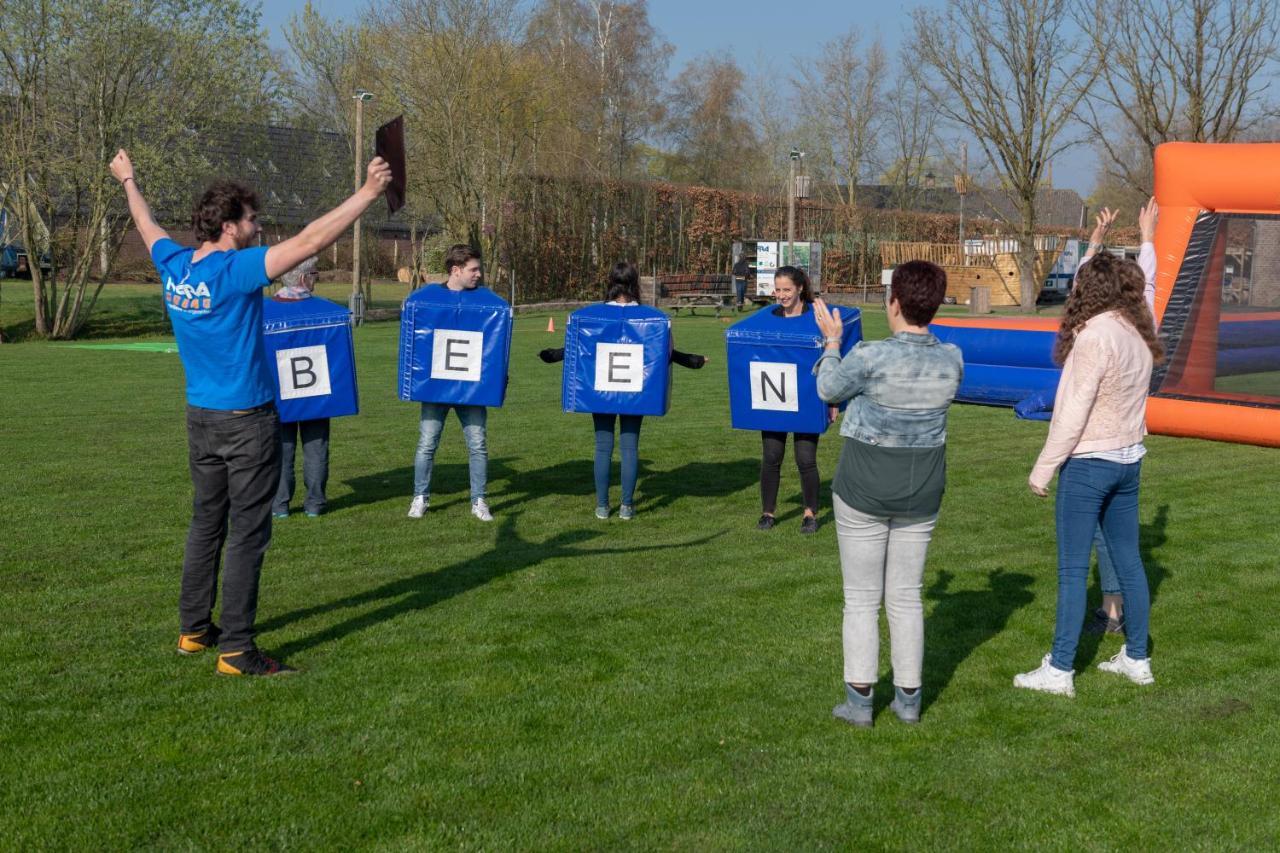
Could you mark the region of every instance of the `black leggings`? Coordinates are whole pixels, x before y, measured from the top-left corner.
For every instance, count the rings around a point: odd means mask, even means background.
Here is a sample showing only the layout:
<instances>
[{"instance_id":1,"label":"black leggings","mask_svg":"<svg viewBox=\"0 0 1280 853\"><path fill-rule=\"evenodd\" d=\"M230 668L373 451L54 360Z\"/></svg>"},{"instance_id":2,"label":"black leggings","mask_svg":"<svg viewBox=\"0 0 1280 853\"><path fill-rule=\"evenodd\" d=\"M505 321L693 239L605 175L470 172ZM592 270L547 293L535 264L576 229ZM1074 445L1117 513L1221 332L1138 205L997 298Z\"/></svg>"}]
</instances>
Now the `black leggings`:
<instances>
[{"instance_id":1,"label":"black leggings","mask_svg":"<svg viewBox=\"0 0 1280 853\"><path fill-rule=\"evenodd\" d=\"M764 513L772 515L775 511L780 479L781 467L785 452L787 432L762 431L763 455L760 475L762 507ZM820 481L816 458L818 434L794 433L795 458L800 475L804 507L817 513Z\"/></svg>"}]
</instances>

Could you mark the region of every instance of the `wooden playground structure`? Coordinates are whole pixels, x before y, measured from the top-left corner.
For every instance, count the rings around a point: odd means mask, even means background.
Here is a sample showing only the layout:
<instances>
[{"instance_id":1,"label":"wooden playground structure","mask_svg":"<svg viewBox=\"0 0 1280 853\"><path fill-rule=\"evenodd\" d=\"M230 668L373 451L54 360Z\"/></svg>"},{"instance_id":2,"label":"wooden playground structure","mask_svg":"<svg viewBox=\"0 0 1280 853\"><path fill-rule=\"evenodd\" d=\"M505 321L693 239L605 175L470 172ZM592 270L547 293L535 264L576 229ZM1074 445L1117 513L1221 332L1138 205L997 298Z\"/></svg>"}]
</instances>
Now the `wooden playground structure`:
<instances>
[{"instance_id":1,"label":"wooden playground structure","mask_svg":"<svg viewBox=\"0 0 1280 853\"><path fill-rule=\"evenodd\" d=\"M947 274L947 298L958 304L968 304L973 287L985 286L989 288L991 307L1020 306L1020 282L1016 259L1019 241L1012 239L1001 239L950 243L906 242L885 241L880 244L882 267L888 269L911 260L926 260L941 266ZM1056 236L1041 236L1036 239L1035 279L1037 283L1037 292L1063 250L1066 240Z\"/></svg>"}]
</instances>

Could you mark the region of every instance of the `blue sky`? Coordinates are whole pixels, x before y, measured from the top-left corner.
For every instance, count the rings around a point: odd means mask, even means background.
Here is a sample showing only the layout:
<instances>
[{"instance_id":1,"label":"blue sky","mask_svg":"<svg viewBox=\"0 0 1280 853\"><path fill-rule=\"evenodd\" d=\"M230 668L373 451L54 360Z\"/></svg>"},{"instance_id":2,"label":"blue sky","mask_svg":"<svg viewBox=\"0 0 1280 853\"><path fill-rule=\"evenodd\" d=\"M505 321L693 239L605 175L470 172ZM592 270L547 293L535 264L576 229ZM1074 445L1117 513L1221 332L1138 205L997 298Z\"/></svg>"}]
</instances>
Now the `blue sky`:
<instances>
[{"instance_id":1,"label":"blue sky","mask_svg":"<svg viewBox=\"0 0 1280 853\"><path fill-rule=\"evenodd\" d=\"M759 57L768 54L777 68L784 68L797 54L801 37L810 33L818 42L854 26L867 36L878 35L889 50L896 52L910 28L910 9L919 6L941 7L943 0L918 0L914 2L870 2L863 0L796 0L785 4L773 0L649 0L650 21L676 49L670 66L673 74L694 58L705 53L731 53L744 69ZM1055 185L1073 188L1085 196L1091 191L1094 177L1094 154L1086 148L1076 148L1054 163ZM305 6L305 0L263 0L262 22L271 34L273 46L286 48L281 32L284 22ZM364 0L311 0L314 7L327 18L356 19L369 4Z\"/></svg>"}]
</instances>

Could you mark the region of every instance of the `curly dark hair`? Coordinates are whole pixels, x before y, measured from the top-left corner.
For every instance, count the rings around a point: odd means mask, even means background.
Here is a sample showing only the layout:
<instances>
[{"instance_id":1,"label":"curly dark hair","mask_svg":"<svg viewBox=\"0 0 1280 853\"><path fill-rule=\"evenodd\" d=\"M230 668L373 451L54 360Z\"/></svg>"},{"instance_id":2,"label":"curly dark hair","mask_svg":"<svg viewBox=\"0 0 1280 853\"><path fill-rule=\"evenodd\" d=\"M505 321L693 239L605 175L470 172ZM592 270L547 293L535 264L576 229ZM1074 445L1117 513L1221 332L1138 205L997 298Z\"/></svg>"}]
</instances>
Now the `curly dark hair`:
<instances>
[{"instance_id":1,"label":"curly dark hair","mask_svg":"<svg viewBox=\"0 0 1280 853\"><path fill-rule=\"evenodd\" d=\"M913 326L927 326L933 319L946 294L947 280L945 271L937 265L924 260L912 260L895 267L891 277L890 297L898 303L904 319Z\"/></svg>"},{"instance_id":2,"label":"curly dark hair","mask_svg":"<svg viewBox=\"0 0 1280 853\"><path fill-rule=\"evenodd\" d=\"M247 185L236 181L220 180L210 185L196 204L192 216L192 227L197 240L203 242L215 242L221 238L223 223L239 221L245 214L245 208L260 210L258 197L255 191Z\"/></svg>"},{"instance_id":3,"label":"curly dark hair","mask_svg":"<svg viewBox=\"0 0 1280 853\"><path fill-rule=\"evenodd\" d=\"M1099 314L1115 310L1140 335L1157 363L1164 359L1164 349L1156 334L1153 316L1144 297L1145 277L1141 269L1134 261L1118 258L1103 251L1080 267L1066 305L1053 352L1055 363L1063 364L1071 351L1076 337L1089 319Z\"/></svg>"},{"instance_id":4,"label":"curly dark hair","mask_svg":"<svg viewBox=\"0 0 1280 853\"><path fill-rule=\"evenodd\" d=\"M481 252L469 244L459 243L451 246L445 254L444 262L446 273L452 274L454 267L464 267L472 260L481 261Z\"/></svg>"},{"instance_id":5,"label":"curly dark hair","mask_svg":"<svg viewBox=\"0 0 1280 853\"><path fill-rule=\"evenodd\" d=\"M808 275L804 270L796 266L786 265L777 269L774 276L775 280L779 278L787 278L794 284L803 303L812 303L814 300Z\"/></svg>"}]
</instances>

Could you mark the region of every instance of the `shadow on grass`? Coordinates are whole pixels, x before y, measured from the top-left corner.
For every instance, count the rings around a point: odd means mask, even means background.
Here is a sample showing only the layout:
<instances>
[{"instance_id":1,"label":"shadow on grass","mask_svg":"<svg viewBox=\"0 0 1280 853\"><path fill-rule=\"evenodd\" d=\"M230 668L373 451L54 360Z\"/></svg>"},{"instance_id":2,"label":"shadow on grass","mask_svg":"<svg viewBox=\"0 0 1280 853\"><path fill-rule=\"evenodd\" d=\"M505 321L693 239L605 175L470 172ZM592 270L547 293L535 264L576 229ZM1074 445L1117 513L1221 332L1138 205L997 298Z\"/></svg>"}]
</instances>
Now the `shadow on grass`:
<instances>
[{"instance_id":1,"label":"shadow on grass","mask_svg":"<svg viewBox=\"0 0 1280 853\"><path fill-rule=\"evenodd\" d=\"M1013 613L1035 599L1030 589L1034 579L1029 575L997 569L987 574L987 589L949 591L955 575L943 569L925 592L925 598L935 603L925 622L925 650L923 673L926 690L923 700L926 709L946 688L960 664L1004 628ZM893 690L891 681L883 694L891 699Z\"/></svg>"},{"instance_id":2,"label":"shadow on grass","mask_svg":"<svg viewBox=\"0 0 1280 853\"><path fill-rule=\"evenodd\" d=\"M268 620L258 627L260 633L276 630L305 619L372 604L381 605L273 649L280 655L287 656L340 639L408 612L427 608L484 585L498 578L536 566L547 560L571 558L595 558L608 555L682 548L704 544L728 532L722 531L685 542L622 548L598 548L580 549L573 546L599 538L607 531L600 529L567 530L540 542L530 542L520 537L515 528L519 513L513 513L501 519L493 547L482 554L398 580L330 602L296 610Z\"/></svg>"},{"instance_id":3,"label":"shadow on grass","mask_svg":"<svg viewBox=\"0 0 1280 853\"><path fill-rule=\"evenodd\" d=\"M1140 524L1139 535L1140 555L1147 575L1151 604L1153 609L1161 585L1172 573L1157 559L1155 551L1167 541L1167 532L1169 505L1165 504L1157 508L1155 517L1150 524ZM1082 671L1095 662L1104 634L1082 631L1076 657L1076 671ZM1148 656L1154 652L1155 645L1154 638L1148 636ZM1101 591L1099 587L1097 601L1101 601ZM1092 613L1091 607L1085 617Z\"/></svg>"},{"instance_id":4,"label":"shadow on grass","mask_svg":"<svg viewBox=\"0 0 1280 853\"><path fill-rule=\"evenodd\" d=\"M746 458L724 462L690 462L673 469L651 473L647 471L647 463L642 461L637 490L644 496L639 506L647 512L663 508L682 498L723 498L734 494L759 482L760 463L758 459Z\"/></svg>"}]
</instances>

